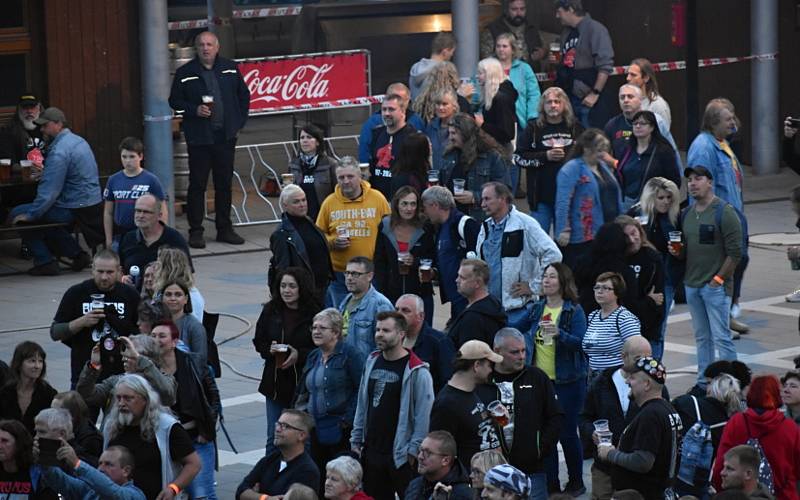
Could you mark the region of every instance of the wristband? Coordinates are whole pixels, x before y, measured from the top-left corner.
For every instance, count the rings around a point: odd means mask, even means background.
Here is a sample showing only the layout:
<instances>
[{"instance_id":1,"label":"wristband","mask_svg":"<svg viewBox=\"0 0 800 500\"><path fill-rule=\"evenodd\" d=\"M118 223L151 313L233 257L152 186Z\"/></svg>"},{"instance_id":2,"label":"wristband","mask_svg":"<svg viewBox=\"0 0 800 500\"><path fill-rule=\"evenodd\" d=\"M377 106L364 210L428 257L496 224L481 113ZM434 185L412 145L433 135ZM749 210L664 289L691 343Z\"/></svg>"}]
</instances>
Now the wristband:
<instances>
[{"instance_id":1,"label":"wristband","mask_svg":"<svg viewBox=\"0 0 800 500\"><path fill-rule=\"evenodd\" d=\"M176 496L180 494L181 490L175 483L170 483L169 485L168 483L168 488L170 488Z\"/></svg>"},{"instance_id":2,"label":"wristband","mask_svg":"<svg viewBox=\"0 0 800 500\"><path fill-rule=\"evenodd\" d=\"M262 494L259 498L259 500L268 500L269 496L266 494Z\"/></svg>"},{"instance_id":3,"label":"wristband","mask_svg":"<svg viewBox=\"0 0 800 500\"><path fill-rule=\"evenodd\" d=\"M81 460L79 459L77 459L75 464L74 465L74 469L78 469L81 464Z\"/></svg>"},{"instance_id":4,"label":"wristband","mask_svg":"<svg viewBox=\"0 0 800 500\"><path fill-rule=\"evenodd\" d=\"M720 285L723 285L725 281L723 278L718 275L713 275L715 276L711 279Z\"/></svg>"},{"instance_id":5,"label":"wristband","mask_svg":"<svg viewBox=\"0 0 800 500\"><path fill-rule=\"evenodd\" d=\"M90 367L94 370L99 371L101 367L101 365L96 364L90 361L89 364Z\"/></svg>"},{"instance_id":6,"label":"wristband","mask_svg":"<svg viewBox=\"0 0 800 500\"><path fill-rule=\"evenodd\" d=\"M590 92L592 94L600 96L598 95L600 95L602 91L597 89L598 88L592 88Z\"/></svg>"}]
</instances>

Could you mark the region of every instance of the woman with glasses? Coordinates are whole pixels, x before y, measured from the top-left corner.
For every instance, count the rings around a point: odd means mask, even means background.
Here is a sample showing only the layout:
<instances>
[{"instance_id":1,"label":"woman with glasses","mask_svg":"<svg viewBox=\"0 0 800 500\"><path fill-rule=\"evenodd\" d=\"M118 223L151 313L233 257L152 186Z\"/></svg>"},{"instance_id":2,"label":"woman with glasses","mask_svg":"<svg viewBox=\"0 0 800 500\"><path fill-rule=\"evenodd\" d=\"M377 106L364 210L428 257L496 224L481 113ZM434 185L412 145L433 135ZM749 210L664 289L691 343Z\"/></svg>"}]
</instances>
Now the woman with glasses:
<instances>
[{"instance_id":1,"label":"woman with glasses","mask_svg":"<svg viewBox=\"0 0 800 500\"><path fill-rule=\"evenodd\" d=\"M258 390L266 399L267 439L267 455L273 448L275 425L283 410L290 407L307 355L314 347L311 337L311 318L322 309L314 293L311 275L307 270L296 266L278 270L271 291L271 299L263 308L256 325L253 341L256 350L264 360L264 364L261 381Z\"/></svg>"},{"instance_id":2,"label":"woman with glasses","mask_svg":"<svg viewBox=\"0 0 800 500\"><path fill-rule=\"evenodd\" d=\"M617 176L621 185L623 196L623 207L626 211L639 200L646 182L653 177L662 177L670 180L680 187L681 174L675 153L670 144L659 132L655 114L650 111L640 111L634 114L632 121L634 140L630 140L617 165Z\"/></svg>"},{"instance_id":3,"label":"woman with glasses","mask_svg":"<svg viewBox=\"0 0 800 500\"><path fill-rule=\"evenodd\" d=\"M384 217L378 228L378 237L376 243L374 258L375 272L375 286L393 305L401 295L409 293L417 295L423 299L428 323L432 322L434 305L431 279L422 282L419 270L422 260L433 260L435 254L434 231L431 225L425 223L422 213L422 205L418 191L410 186L405 186L397 190L391 202L391 214Z\"/></svg>"},{"instance_id":4,"label":"woman with glasses","mask_svg":"<svg viewBox=\"0 0 800 500\"><path fill-rule=\"evenodd\" d=\"M588 317L586 333L582 341L582 347L589 360L590 380L594 379L602 370L619 366L622 362L621 355L624 342L629 338L636 335L640 335L640 323L636 316L623 306L619 305L619 299L625 295L626 289L624 278L619 273L607 272L598 276L593 287L595 299L600 308L590 313Z\"/></svg>"},{"instance_id":5,"label":"woman with glasses","mask_svg":"<svg viewBox=\"0 0 800 500\"><path fill-rule=\"evenodd\" d=\"M356 407L357 394L363 370L363 359L357 350L342 340L343 319L340 312L334 308L327 308L314 316L311 328L311 338L316 348L309 353L298 382L294 408L304 410L314 418L316 432L312 440L311 453L320 470L333 458L350 450L349 439Z\"/></svg>"}]
</instances>

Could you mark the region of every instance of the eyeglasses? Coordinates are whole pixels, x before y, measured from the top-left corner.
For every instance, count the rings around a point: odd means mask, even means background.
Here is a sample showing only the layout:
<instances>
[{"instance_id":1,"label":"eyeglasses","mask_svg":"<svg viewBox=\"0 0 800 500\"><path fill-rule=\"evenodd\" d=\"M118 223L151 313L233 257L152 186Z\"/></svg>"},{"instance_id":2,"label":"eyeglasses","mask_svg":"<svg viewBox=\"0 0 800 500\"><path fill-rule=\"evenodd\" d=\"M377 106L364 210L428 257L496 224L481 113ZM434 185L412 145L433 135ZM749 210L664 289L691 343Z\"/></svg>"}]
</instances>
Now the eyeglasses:
<instances>
[{"instance_id":1,"label":"eyeglasses","mask_svg":"<svg viewBox=\"0 0 800 500\"><path fill-rule=\"evenodd\" d=\"M436 452L435 452L425 448L420 448L418 452L418 456L422 458L426 458L432 455L442 456L446 456L448 455Z\"/></svg>"},{"instance_id":2,"label":"eyeglasses","mask_svg":"<svg viewBox=\"0 0 800 500\"><path fill-rule=\"evenodd\" d=\"M613 291L614 289L613 287L601 285L597 285L593 286L593 288L594 291Z\"/></svg>"},{"instance_id":3,"label":"eyeglasses","mask_svg":"<svg viewBox=\"0 0 800 500\"><path fill-rule=\"evenodd\" d=\"M369 272L346 271L345 271L343 273L345 277L351 277L358 278L365 275L370 274Z\"/></svg>"},{"instance_id":4,"label":"eyeglasses","mask_svg":"<svg viewBox=\"0 0 800 500\"><path fill-rule=\"evenodd\" d=\"M282 431L288 429L300 432L306 432L305 430L291 425L287 423L283 422L279 420L275 423L276 430L280 430Z\"/></svg>"}]
</instances>

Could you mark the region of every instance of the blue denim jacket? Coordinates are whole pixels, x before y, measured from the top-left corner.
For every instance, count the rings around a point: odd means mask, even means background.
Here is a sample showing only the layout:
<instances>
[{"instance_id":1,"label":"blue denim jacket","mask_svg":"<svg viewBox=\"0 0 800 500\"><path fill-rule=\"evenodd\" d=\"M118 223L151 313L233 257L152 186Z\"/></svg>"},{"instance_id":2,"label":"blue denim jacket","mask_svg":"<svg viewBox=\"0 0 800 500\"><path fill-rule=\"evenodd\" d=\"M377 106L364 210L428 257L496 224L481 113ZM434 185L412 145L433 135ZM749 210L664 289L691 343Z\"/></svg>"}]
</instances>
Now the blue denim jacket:
<instances>
[{"instance_id":1,"label":"blue denim jacket","mask_svg":"<svg viewBox=\"0 0 800 500\"><path fill-rule=\"evenodd\" d=\"M714 195L734 206L739 212L743 212L742 192L736 180L736 174L730 157L723 151L718 142L710 132L702 132L694 139L687 153L687 167L696 166L703 166L709 169L713 177L714 189ZM740 167L742 163L737 161Z\"/></svg>"},{"instance_id":2,"label":"blue denim jacket","mask_svg":"<svg viewBox=\"0 0 800 500\"><path fill-rule=\"evenodd\" d=\"M594 174L582 158L576 158L563 165L557 175L557 188L555 210L555 235L559 235L568 226L571 230L569 244L580 243L593 240L594 236L604 222L599 186ZM602 161L599 166L613 182L617 182L612 172ZM617 213L623 213L622 201L619 188Z\"/></svg>"},{"instance_id":3,"label":"blue denim jacket","mask_svg":"<svg viewBox=\"0 0 800 500\"><path fill-rule=\"evenodd\" d=\"M441 136L442 125L439 117L434 117L427 125L424 130L425 135L428 137L431 143L432 162L431 169L434 170L442 170L444 159L444 154L449 142L448 134L446 132L443 140Z\"/></svg>"},{"instance_id":4,"label":"blue denim jacket","mask_svg":"<svg viewBox=\"0 0 800 500\"><path fill-rule=\"evenodd\" d=\"M586 317L581 306L573 303L569 300L564 300L558 326L560 334L555 338L556 356L556 378L554 382L558 384L570 383L586 377L588 365L585 354L582 349L582 343L587 327ZM530 314L519 328L522 331L530 330L531 336L535 338L536 331L546 304L546 299L542 298L534 303ZM535 360L535 351L532 355L532 359ZM534 341L534 352L536 346Z\"/></svg>"},{"instance_id":5,"label":"blue denim jacket","mask_svg":"<svg viewBox=\"0 0 800 500\"><path fill-rule=\"evenodd\" d=\"M486 153L479 153L473 165L466 174L466 179L465 189L473 192L474 203L469 206L457 206L459 210L478 220L482 220L486 217L481 208L481 200L482 186L486 183L492 181L498 181L510 186L510 180L507 163L496 151L490 151ZM454 149L444 155L440 177L440 184L452 190L453 171L460 160L461 154L459 150Z\"/></svg>"},{"instance_id":6,"label":"blue denim jacket","mask_svg":"<svg viewBox=\"0 0 800 500\"><path fill-rule=\"evenodd\" d=\"M348 332L344 342L357 350L363 362L375 348L374 338L376 321L375 317L381 311L395 311L393 304L370 284L370 288L366 293L357 307L350 313L348 325ZM348 293L339 306L339 310L343 315L352 296L352 293Z\"/></svg>"},{"instance_id":7,"label":"blue denim jacket","mask_svg":"<svg viewBox=\"0 0 800 500\"><path fill-rule=\"evenodd\" d=\"M54 490L60 492L70 499L93 500L99 500L112 498L118 500L145 500L144 493L130 481L121 486L116 484L105 474L81 461L81 463L75 471L76 477L67 476L59 467L43 467L42 481Z\"/></svg>"},{"instance_id":8,"label":"blue denim jacket","mask_svg":"<svg viewBox=\"0 0 800 500\"><path fill-rule=\"evenodd\" d=\"M83 138L71 132L69 128L64 128L48 146L42 176L37 188L37 195L28 213L31 220L37 220L53 207L72 209L97 205L103 200L99 183L98 168L91 147Z\"/></svg>"},{"instance_id":9,"label":"blue denim jacket","mask_svg":"<svg viewBox=\"0 0 800 500\"><path fill-rule=\"evenodd\" d=\"M363 370L364 361L355 348L339 340L336 345L333 353L328 360L325 374L324 397L326 407L323 412L313 406L311 402L316 396L310 394L306 382L307 378L315 366L319 364L322 354L319 348L315 349L309 353L297 387L296 406L303 405L310 414L316 418L327 415L340 415L343 420L352 425L356 407L357 394Z\"/></svg>"}]
</instances>

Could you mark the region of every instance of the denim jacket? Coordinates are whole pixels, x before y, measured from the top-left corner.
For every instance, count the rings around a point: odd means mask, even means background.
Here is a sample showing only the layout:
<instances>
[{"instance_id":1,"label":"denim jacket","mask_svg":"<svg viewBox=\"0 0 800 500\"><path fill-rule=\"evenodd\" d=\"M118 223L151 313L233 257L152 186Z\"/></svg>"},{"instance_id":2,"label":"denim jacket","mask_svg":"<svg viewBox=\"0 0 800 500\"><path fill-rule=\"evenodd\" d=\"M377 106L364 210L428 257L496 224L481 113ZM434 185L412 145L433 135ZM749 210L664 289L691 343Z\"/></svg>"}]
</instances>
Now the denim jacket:
<instances>
[{"instance_id":1,"label":"denim jacket","mask_svg":"<svg viewBox=\"0 0 800 500\"><path fill-rule=\"evenodd\" d=\"M442 170L444 163L444 156L449 140L446 130L447 127L442 127L441 120L439 117L434 117L427 125L424 130L425 135L428 137L431 143L432 162L431 169L434 170ZM442 128L445 128L444 141L441 135Z\"/></svg>"},{"instance_id":2,"label":"denim jacket","mask_svg":"<svg viewBox=\"0 0 800 500\"><path fill-rule=\"evenodd\" d=\"M416 457L419 451L419 447L428 432L430 417L434 396L431 376L427 364L409 350L409 359L402 377L399 416L393 444L393 456L395 467L399 468L407 462L409 455ZM368 407L371 403L367 401L369 378L376 361L381 355L381 351L373 351L366 362L358 393L357 407L350 441L352 447L361 447L365 442L367 427L366 419Z\"/></svg>"},{"instance_id":3,"label":"denim jacket","mask_svg":"<svg viewBox=\"0 0 800 500\"><path fill-rule=\"evenodd\" d=\"M566 163L559 171L557 175L557 188L555 210L555 235L558 235L567 228L571 229L569 244L581 243L593 240L595 235L604 221L600 195L600 190L597 180L589 167L582 158L576 158ZM601 161L600 167L611 181L616 183L613 172ZM617 213L623 213L620 192L618 187Z\"/></svg>"},{"instance_id":4,"label":"denim jacket","mask_svg":"<svg viewBox=\"0 0 800 500\"><path fill-rule=\"evenodd\" d=\"M356 349L364 361L375 348L374 335L375 335L376 315L383 311L394 311L395 309L391 302L383 295L376 290L371 284L369 289L366 293L357 307L350 314L348 324L348 331L344 341ZM348 293L337 309L344 315L348 303L352 297L352 293Z\"/></svg>"},{"instance_id":5,"label":"denim jacket","mask_svg":"<svg viewBox=\"0 0 800 500\"><path fill-rule=\"evenodd\" d=\"M352 345L338 341L325 369L325 398L326 407L323 412L318 408L313 408L311 401L314 397L309 392L306 382L307 378L315 366L319 364L323 354L318 347L309 353L298 384L294 407L308 412L315 418L327 415L340 415L344 421L352 425L356 408L357 394L363 370L363 359Z\"/></svg>"},{"instance_id":6,"label":"denim jacket","mask_svg":"<svg viewBox=\"0 0 800 500\"><path fill-rule=\"evenodd\" d=\"M741 213L743 209L742 191L736 180L736 174L730 157L723 151L715 137L710 132L701 132L691 144L687 154L687 167L694 166L703 166L709 169L713 177L714 189L714 194L721 199L731 204ZM742 164L738 161L740 170Z\"/></svg>"},{"instance_id":7,"label":"denim jacket","mask_svg":"<svg viewBox=\"0 0 800 500\"><path fill-rule=\"evenodd\" d=\"M43 467L43 482L52 489L59 492L69 499L94 500L108 499L121 500L145 500L144 493L130 481L122 485L115 484L107 475L83 462L75 470L75 477L69 476L58 467Z\"/></svg>"},{"instance_id":8,"label":"denim jacket","mask_svg":"<svg viewBox=\"0 0 800 500\"><path fill-rule=\"evenodd\" d=\"M485 153L479 153L474 163L466 174L465 190L473 192L474 202L471 206L457 205L459 210L471 216L477 220L482 220L486 217L480 206L481 202L482 187L486 182L497 181L510 185L507 162L496 152L492 151ZM452 190L452 184L453 170L460 161L461 153L457 149L446 153L443 159L440 174L440 184Z\"/></svg>"},{"instance_id":9,"label":"denim jacket","mask_svg":"<svg viewBox=\"0 0 800 500\"><path fill-rule=\"evenodd\" d=\"M39 219L52 207L72 209L97 205L102 201L97 165L91 147L83 138L71 132L69 128L64 128L48 146L42 176L37 188L37 195L29 210L28 215L32 221Z\"/></svg>"},{"instance_id":10,"label":"denim jacket","mask_svg":"<svg viewBox=\"0 0 800 500\"><path fill-rule=\"evenodd\" d=\"M554 383L559 384L571 383L587 376L587 360L582 348L582 343L587 327L586 317L581 306L565 299L559 317L559 335L555 338L556 358L555 362L556 368L556 378ZM534 302L531 312L523 326L531 331L531 335L535 337L536 331L546 304L546 298ZM535 351L531 359L535 360ZM536 347L536 342L534 342L534 352Z\"/></svg>"}]
</instances>

